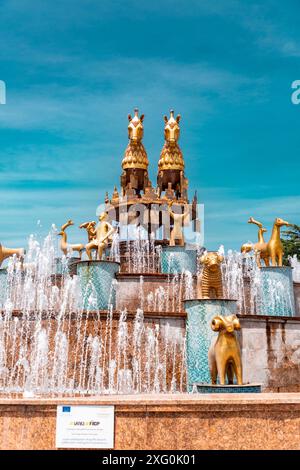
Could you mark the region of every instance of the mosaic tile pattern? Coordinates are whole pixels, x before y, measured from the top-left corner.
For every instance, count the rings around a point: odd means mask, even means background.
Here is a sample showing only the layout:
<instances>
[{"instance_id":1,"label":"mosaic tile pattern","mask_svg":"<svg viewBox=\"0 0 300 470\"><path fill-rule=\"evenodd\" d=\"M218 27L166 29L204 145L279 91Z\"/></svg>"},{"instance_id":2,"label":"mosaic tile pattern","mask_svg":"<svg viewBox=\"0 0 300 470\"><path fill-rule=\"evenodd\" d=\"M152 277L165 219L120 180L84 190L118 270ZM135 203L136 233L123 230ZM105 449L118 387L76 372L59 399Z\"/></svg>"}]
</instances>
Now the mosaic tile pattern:
<instances>
[{"instance_id":1,"label":"mosaic tile pattern","mask_svg":"<svg viewBox=\"0 0 300 470\"><path fill-rule=\"evenodd\" d=\"M0 269L0 308L2 308L5 302L6 298L6 294L7 278L7 271L4 267L4 269Z\"/></svg>"},{"instance_id":2,"label":"mosaic tile pattern","mask_svg":"<svg viewBox=\"0 0 300 470\"><path fill-rule=\"evenodd\" d=\"M293 284L292 273L292 267L263 267L261 270L261 294L260 303L258 311L260 315L281 316L295 316L295 304Z\"/></svg>"},{"instance_id":3,"label":"mosaic tile pattern","mask_svg":"<svg viewBox=\"0 0 300 470\"><path fill-rule=\"evenodd\" d=\"M212 339L217 337L217 333L213 332L211 328L211 322L214 316L219 315L230 315L236 313L236 301L223 299L198 299L194 300L189 300L185 301L185 309L187 313L187 368L189 389L195 383L210 383L210 376L208 362L208 352Z\"/></svg>"},{"instance_id":4,"label":"mosaic tile pattern","mask_svg":"<svg viewBox=\"0 0 300 470\"><path fill-rule=\"evenodd\" d=\"M239 386L231 385L224 385L226 386L219 385L215 385L213 386L209 384L194 384L194 386L197 390L198 393L210 394L213 393L261 393L261 385L250 385L252 384Z\"/></svg>"},{"instance_id":5,"label":"mosaic tile pattern","mask_svg":"<svg viewBox=\"0 0 300 470\"><path fill-rule=\"evenodd\" d=\"M82 294L83 309L88 311L99 310L106 310L111 305L115 306L115 287L113 282L115 279L115 275L119 270L119 263L104 261L83 261L77 263L77 273L80 279L81 290Z\"/></svg>"},{"instance_id":6,"label":"mosaic tile pattern","mask_svg":"<svg viewBox=\"0 0 300 470\"><path fill-rule=\"evenodd\" d=\"M80 258L76 257L71 257L67 259L67 266L66 267L62 261L62 258L55 258L55 266L53 275L54 274L64 274L66 269L67 268L70 274L76 274L76 264L73 264L80 260ZM66 261L66 258L64 258L65 259Z\"/></svg>"},{"instance_id":7,"label":"mosaic tile pattern","mask_svg":"<svg viewBox=\"0 0 300 470\"><path fill-rule=\"evenodd\" d=\"M197 250L189 249L185 247L181 247L177 246L173 247L165 246L167 247L162 247L161 258L161 272L165 274L172 274L181 273L186 270L190 271L192 273L196 273L197 259Z\"/></svg>"}]
</instances>

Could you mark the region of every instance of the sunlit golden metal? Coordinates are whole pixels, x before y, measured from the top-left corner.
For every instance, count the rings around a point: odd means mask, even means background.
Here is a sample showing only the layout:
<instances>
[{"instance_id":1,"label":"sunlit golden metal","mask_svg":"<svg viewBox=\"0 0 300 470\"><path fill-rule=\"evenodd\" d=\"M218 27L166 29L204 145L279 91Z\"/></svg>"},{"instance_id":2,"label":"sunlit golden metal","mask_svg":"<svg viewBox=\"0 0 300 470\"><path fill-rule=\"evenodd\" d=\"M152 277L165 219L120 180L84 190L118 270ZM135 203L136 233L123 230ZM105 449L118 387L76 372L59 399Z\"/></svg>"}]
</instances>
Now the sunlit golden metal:
<instances>
[{"instance_id":1,"label":"sunlit golden metal","mask_svg":"<svg viewBox=\"0 0 300 470\"><path fill-rule=\"evenodd\" d=\"M266 252L273 266L283 266L283 246L280 237L280 230L282 226L290 226L290 223L280 218L276 218L273 225L272 234L270 239L266 247Z\"/></svg>"},{"instance_id":2,"label":"sunlit golden metal","mask_svg":"<svg viewBox=\"0 0 300 470\"><path fill-rule=\"evenodd\" d=\"M171 201L168 206L168 210L172 219L173 219L173 226L171 230L169 246L173 246L177 245L180 246L184 246L185 241L184 238L183 229L183 225L185 220L189 214L189 208L187 205L185 206L186 210L182 214L178 213L172 211L171 208L173 204L173 201Z\"/></svg>"},{"instance_id":3,"label":"sunlit golden metal","mask_svg":"<svg viewBox=\"0 0 300 470\"><path fill-rule=\"evenodd\" d=\"M174 112L175 111L171 110L169 119L164 115L165 127L164 131L165 139L165 143L162 150L160 155L160 159L158 163L158 167L159 171L164 170L184 170L184 164L183 155L179 146L177 142L179 138L180 132L179 122L180 120L180 114L174 119Z\"/></svg>"},{"instance_id":4,"label":"sunlit golden metal","mask_svg":"<svg viewBox=\"0 0 300 470\"><path fill-rule=\"evenodd\" d=\"M128 128L128 132L129 142L127 147L125 153L122 163L123 170L128 169L142 169L147 170L149 164L147 154L145 149L142 143L143 133L143 123L144 115L138 116L138 109L134 109L134 115L133 119L129 113L128 117L129 123Z\"/></svg>"},{"instance_id":5,"label":"sunlit golden metal","mask_svg":"<svg viewBox=\"0 0 300 470\"><path fill-rule=\"evenodd\" d=\"M7 248L1 245L1 242L0 245L0 268L4 260L14 255L18 256L17 257L22 259L24 257L25 251L23 248Z\"/></svg>"},{"instance_id":6,"label":"sunlit golden metal","mask_svg":"<svg viewBox=\"0 0 300 470\"><path fill-rule=\"evenodd\" d=\"M109 239L113 233L114 229L111 224L107 220L107 212L102 212L99 217L99 223L96 229L96 238L94 239L85 246L86 252L90 260L92 260L92 251L97 249L96 259L102 260L104 249L106 248Z\"/></svg>"},{"instance_id":7,"label":"sunlit golden metal","mask_svg":"<svg viewBox=\"0 0 300 470\"><path fill-rule=\"evenodd\" d=\"M67 237L66 230L69 226L74 225L74 223L70 218L63 226L62 224L61 230L58 234L63 238L61 238L60 247L62 252L66 255L71 252L73 251L77 251L79 255L80 259L82 255L82 251L84 250L84 245L82 244L69 244L67 241Z\"/></svg>"},{"instance_id":8,"label":"sunlit golden metal","mask_svg":"<svg viewBox=\"0 0 300 470\"><path fill-rule=\"evenodd\" d=\"M267 244L264 239L264 233L267 232L267 229L263 227L262 223L256 220L251 216L248 221L249 224L253 224L259 226L258 233L258 242L255 244L248 243L244 244L241 248L241 252L244 253L254 251L256 260L258 267L261 267L261 260L263 260L266 266L269 266L269 257L266 251Z\"/></svg>"},{"instance_id":9,"label":"sunlit golden metal","mask_svg":"<svg viewBox=\"0 0 300 470\"><path fill-rule=\"evenodd\" d=\"M81 224L79 227L81 229L86 229L88 237L88 242L89 242L96 238L96 231L95 226L96 228L96 222L94 221L89 221L91 222L86 222Z\"/></svg>"},{"instance_id":10,"label":"sunlit golden metal","mask_svg":"<svg viewBox=\"0 0 300 470\"><path fill-rule=\"evenodd\" d=\"M243 385L241 351L237 338L235 334L235 330L240 330L240 323L236 315L231 315L229 316L216 316L212 321L211 328L215 331L219 332L217 339L212 344L209 350L208 357L212 384L217 384L217 378L218 376L220 385L226 385L226 376L229 384L233 384L235 375L238 385Z\"/></svg>"},{"instance_id":11,"label":"sunlit golden metal","mask_svg":"<svg viewBox=\"0 0 300 470\"><path fill-rule=\"evenodd\" d=\"M224 259L224 257L217 252L209 252L200 257L200 263L203 264L203 268L200 281L201 289L201 297L205 299L214 298L223 298L223 286L222 279L221 266L220 266Z\"/></svg>"}]
</instances>

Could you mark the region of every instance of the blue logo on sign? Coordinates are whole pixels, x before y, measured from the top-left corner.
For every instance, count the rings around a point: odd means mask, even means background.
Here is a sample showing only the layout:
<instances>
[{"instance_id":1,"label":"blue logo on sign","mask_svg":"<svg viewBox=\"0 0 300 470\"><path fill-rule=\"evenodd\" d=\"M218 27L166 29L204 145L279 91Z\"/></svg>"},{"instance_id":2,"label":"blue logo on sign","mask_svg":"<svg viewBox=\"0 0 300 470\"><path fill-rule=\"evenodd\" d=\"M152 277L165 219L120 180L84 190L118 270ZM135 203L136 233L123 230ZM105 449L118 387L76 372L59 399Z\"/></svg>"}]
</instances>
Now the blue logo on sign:
<instances>
[{"instance_id":1,"label":"blue logo on sign","mask_svg":"<svg viewBox=\"0 0 300 470\"><path fill-rule=\"evenodd\" d=\"M71 407L69 406L63 406L62 411L65 412L70 412L71 411Z\"/></svg>"}]
</instances>

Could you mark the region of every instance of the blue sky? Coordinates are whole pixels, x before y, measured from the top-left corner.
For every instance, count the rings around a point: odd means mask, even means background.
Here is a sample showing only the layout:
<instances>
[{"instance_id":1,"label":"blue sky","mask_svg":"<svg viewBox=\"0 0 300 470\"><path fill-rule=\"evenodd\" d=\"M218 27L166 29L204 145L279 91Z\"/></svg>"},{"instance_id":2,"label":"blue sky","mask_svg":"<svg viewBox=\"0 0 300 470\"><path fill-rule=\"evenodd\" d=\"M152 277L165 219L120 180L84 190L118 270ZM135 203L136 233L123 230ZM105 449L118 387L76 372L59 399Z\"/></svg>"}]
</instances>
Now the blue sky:
<instances>
[{"instance_id":1,"label":"blue sky","mask_svg":"<svg viewBox=\"0 0 300 470\"><path fill-rule=\"evenodd\" d=\"M256 228L245 223L250 215L261 220L270 229L275 216L280 216L300 225L299 163L300 147L300 107L291 103L291 83L300 77L300 5L298 0L279 1L269 0L262 1L212 0L119 1L97 0L48 2L36 0L1 0L0 59L0 79L7 83L7 105L0 105L0 242L8 246L23 245L30 233L46 233L53 222L58 226L71 217L77 223L95 218L96 207L103 202L105 191L112 192L114 184L119 184L120 165L127 142L127 115L136 105L145 115L145 133L144 142L150 162L150 176L155 184L158 159L163 142L163 116L172 108L182 115L180 144L185 156L187 177L190 183L190 196L196 188L200 202L205 204L205 245L212 250L224 242L226 248L239 248L242 242L256 239ZM82 234L74 227L70 233L70 241L79 241Z\"/></svg>"}]
</instances>

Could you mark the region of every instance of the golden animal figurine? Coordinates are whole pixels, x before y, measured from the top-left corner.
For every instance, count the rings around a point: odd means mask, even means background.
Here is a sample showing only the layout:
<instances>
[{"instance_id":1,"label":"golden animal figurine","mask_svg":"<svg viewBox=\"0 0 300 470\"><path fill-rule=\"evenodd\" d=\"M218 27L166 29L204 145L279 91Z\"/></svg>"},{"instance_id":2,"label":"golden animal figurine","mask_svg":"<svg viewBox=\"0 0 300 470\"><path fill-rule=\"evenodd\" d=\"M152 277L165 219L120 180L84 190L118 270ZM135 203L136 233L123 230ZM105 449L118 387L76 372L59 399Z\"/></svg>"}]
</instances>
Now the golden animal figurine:
<instances>
[{"instance_id":1,"label":"golden animal figurine","mask_svg":"<svg viewBox=\"0 0 300 470\"><path fill-rule=\"evenodd\" d=\"M124 157L122 161L122 167L123 171L121 177L122 196L126 195L128 189L132 189L135 194L139 195L140 191L144 191L149 184L148 169L149 162L148 160L147 153L142 142L144 130L143 124L144 116L143 114L139 116L138 109L135 109L133 118L129 113L128 118L129 123L128 126L128 134L129 142L127 148L126 148ZM131 188L129 188L129 183L131 184Z\"/></svg>"},{"instance_id":2,"label":"golden animal figurine","mask_svg":"<svg viewBox=\"0 0 300 470\"><path fill-rule=\"evenodd\" d=\"M280 218L276 218L273 226L271 238L267 244L266 249L267 255L271 261L272 266L277 266L281 267L283 264L283 246L280 237L280 230L282 226L290 226L291 224L284 220Z\"/></svg>"},{"instance_id":3,"label":"golden animal figurine","mask_svg":"<svg viewBox=\"0 0 300 470\"><path fill-rule=\"evenodd\" d=\"M183 230L183 226L185 219L189 214L189 207L186 205L187 210L182 214L176 213L171 210L172 204L173 206L173 201L171 201L168 205L168 210L174 222L173 223L173 228L171 229L169 246L175 246L177 241L177 246L184 246L185 241L184 238Z\"/></svg>"},{"instance_id":4,"label":"golden animal figurine","mask_svg":"<svg viewBox=\"0 0 300 470\"><path fill-rule=\"evenodd\" d=\"M241 248L241 253L245 253L249 252L253 250L254 251L256 260L258 267L261 267L261 260L263 260L266 266L269 266L269 257L266 251L267 244L264 239L264 233L267 232L267 229L263 227L262 223L261 223L257 221L252 217L250 217L248 221L249 224L254 224L258 226L259 227L258 234L258 242L255 244L248 243L244 244Z\"/></svg>"},{"instance_id":5,"label":"golden animal figurine","mask_svg":"<svg viewBox=\"0 0 300 470\"><path fill-rule=\"evenodd\" d=\"M212 384L217 384L217 378L218 376L220 385L225 385L227 375L228 384L233 384L235 375L238 386L243 384L242 373L242 367L241 352L238 340L235 334L235 330L240 330L240 323L236 315L230 315L228 316L216 316L212 321L211 327L213 331L219 332L217 339L213 341L208 353L208 358Z\"/></svg>"},{"instance_id":6,"label":"golden animal figurine","mask_svg":"<svg viewBox=\"0 0 300 470\"><path fill-rule=\"evenodd\" d=\"M67 242L67 238L66 229L70 226L75 224L72 220L68 220L61 228L61 230L58 234L63 238L61 238L60 247L62 252L66 255L71 252L73 251L77 251L79 255L79 256L81 260L82 252L84 249L84 245L82 244L70 244Z\"/></svg>"},{"instance_id":7,"label":"golden animal figurine","mask_svg":"<svg viewBox=\"0 0 300 470\"><path fill-rule=\"evenodd\" d=\"M187 200L187 195L188 181L184 175L184 168L185 166L182 152L178 144L180 133L180 128L179 123L181 118L179 114L175 119L173 109L170 112L170 118L164 116L165 125L164 132L165 142L161 152L158 164L157 186L158 190L158 196L160 197L163 191L172 189L174 192L177 199L180 198Z\"/></svg>"},{"instance_id":8,"label":"golden animal figurine","mask_svg":"<svg viewBox=\"0 0 300 470\"><path fill-rule=\"evenodd\" d=\"M201 297L205 299L214 298L223 298L223 286L222 279L221 266L220 266L224 259L223 256L216 252L209 252L200 257L200 261L203 266L201 281Z\"/></svg>"},{"instance_id":9,"label":"golden animal figurine","mask_svg":"<svg viewBox=\"0 0 300 470\"><path fill-rule=\"evenodd\" d=\"M89 221L91 222L86 222L81 224L79 227L81 229L86 229L88 237L88 242L90 242L96 238L96 231L95 226L96 228L96 222L94 221Z\"/></svg>"},{"instance_id":10,"label":"golden animal figurine","mask_svg":"<svg viewBox=\"0 0 300 470\"><path fill-rule=\"evenodd\" d=\"M18 256L17 257L22 259L24 257L25 251L23 248L15 248L17 249L8 248L4 247L0 242L0 267L5 259L6 259L13 256L14 255Z\"/></svg>"},{"instance_id":11,"label":"golden animal figurine","mask_svg":"<svg viewBox=\"0 0 300 470\"><path fill-rule=\"evenodd\" d=\"M99 223L96 229L96 238L94 239L85 246L87 255L90 260L92 260L92 250L97 250L96 258L99 260L102 260L103 252L108 243L109 238L113 235L114 229L111 224L107 221L107 217L108 217L106 212L102 212L99 217Z\"/></svg>"}]
</instances>

